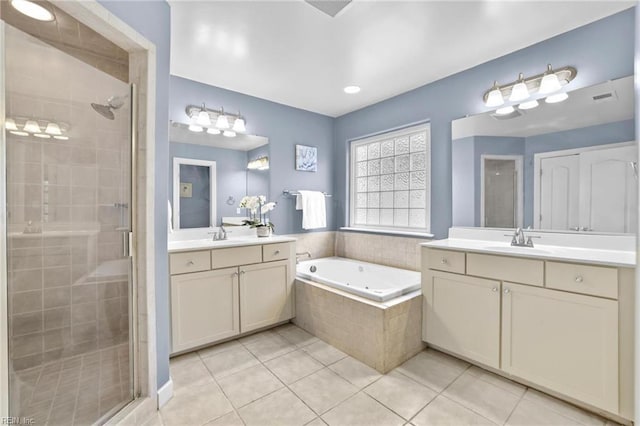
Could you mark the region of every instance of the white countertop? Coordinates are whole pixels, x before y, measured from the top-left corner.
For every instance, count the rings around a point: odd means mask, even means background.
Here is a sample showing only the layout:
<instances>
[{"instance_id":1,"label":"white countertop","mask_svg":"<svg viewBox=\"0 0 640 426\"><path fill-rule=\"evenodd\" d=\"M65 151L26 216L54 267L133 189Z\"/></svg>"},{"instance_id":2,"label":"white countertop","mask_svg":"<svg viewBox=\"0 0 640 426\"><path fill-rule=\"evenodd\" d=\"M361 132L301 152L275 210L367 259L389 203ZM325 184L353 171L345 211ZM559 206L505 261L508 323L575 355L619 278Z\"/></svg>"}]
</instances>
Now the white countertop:
<instances>
[{"instance_id":1,"label":"white countertop","mask_svg":"<svg viewBox=\"0 0 640 426\"><path fill-rule=\"evenodd\" d=\"M225 240L214 241L211 239L185 240L175 241L170 241L168 244L168 252L171 253L205 249L214 249L221 248L245 246L267 244L287 242L293 242L297 240L292 237L274 235L270 237L259 237L255 236L251 237L244 237L232 238Z\"/></svg>"},{"instance_id":2,"label":"white countertop","mask_svg":"<svg viewBox=\"0 0 640 426\"><path fill-rule=\"evenodd\" d=\"M449 238L420 244L423 246L433 248L464 251L490 254L564 261L622 267L636 267L636 255L635 251L611 250L559 246L553 245L535 244L535 248L525 247L512 247L509 242L502 242L487 240Z\"/></svg>"}]
</instances>

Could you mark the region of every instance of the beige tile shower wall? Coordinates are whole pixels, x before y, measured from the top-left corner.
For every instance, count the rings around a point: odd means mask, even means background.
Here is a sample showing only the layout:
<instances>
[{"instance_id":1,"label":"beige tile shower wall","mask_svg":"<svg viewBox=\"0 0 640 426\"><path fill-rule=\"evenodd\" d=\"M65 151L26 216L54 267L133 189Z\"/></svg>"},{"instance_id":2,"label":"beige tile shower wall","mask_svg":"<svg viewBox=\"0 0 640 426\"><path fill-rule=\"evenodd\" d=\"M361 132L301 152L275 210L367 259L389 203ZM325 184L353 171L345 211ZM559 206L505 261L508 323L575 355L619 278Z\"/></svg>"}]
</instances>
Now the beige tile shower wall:
<instances>
[{"instance_id":1,"label":"beige tile shower wall","mask_svg":"<svg viewBox=\"0 0 640 426\"><path fill-rule=\"evenodd\" d=\"M337 256L406 269L419 271L421 259L420 252L420 243L430 241L426 239L413 238L396 236L350 232L336 232L336 247L335 251Z\"/></svg>"},{"instance_id":2,"label":"beige tile shower wall","mask_svg":"<svg viewBox=\"0 0 640 426\"><path fill-rule=\"evenodd\" d=\"M296 252L299 253L307 252L311 253L312 258L330 257L335 256L335 240L336 232L331 231L329 232L318 232L295 234L287 235L296 238ZM299 258L303 260L307 258L303 256Z\"/></svg>"}]
</instances>

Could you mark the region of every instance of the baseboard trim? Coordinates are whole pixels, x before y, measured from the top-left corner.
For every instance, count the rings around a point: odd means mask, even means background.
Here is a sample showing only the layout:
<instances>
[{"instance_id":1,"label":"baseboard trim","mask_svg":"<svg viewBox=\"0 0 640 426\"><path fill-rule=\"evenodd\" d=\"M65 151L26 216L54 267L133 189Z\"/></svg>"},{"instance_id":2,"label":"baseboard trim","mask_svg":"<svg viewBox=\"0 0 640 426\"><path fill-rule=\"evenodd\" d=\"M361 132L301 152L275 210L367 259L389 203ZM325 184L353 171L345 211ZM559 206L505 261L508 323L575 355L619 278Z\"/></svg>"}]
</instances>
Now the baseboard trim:
<instances>
[{"instance_id":1,"label":"baseboard trim","mask_svg":"<svg viewBox=\"0 0 640 426\"><path fill-rule=\"evenodd\" d=\"M170 377L169 380L158 390L157 395L158 409L162 408L173 396L173 382Z\"/></svg>"}]
</instances>

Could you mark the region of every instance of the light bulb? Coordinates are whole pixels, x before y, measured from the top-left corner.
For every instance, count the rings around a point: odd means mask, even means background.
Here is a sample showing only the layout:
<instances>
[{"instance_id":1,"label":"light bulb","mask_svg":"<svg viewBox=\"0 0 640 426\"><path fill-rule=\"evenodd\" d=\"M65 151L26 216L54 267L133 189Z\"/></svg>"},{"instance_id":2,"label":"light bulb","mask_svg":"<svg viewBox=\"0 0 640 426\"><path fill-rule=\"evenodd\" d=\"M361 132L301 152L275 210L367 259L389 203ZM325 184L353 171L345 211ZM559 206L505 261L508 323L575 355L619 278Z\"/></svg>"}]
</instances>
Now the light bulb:
<instances>
[{"instance_id":1,"label":"light bulb","mask_svg":"<svg viewBox=\"0 0 640 426\"><path fill-rule=\"evenodd\" d=\"M500 108L496 110L496 114L501 115L507 115L513 113L515 110L513 106L505 106L507 107Z\"/></svg>"},{"instance_id":2,"label":"light bulb","mask_svg":"<svg viewBox=\"0 0 640 426\"><path fill-rule=\"evenodd\" d=\"M557 76L553 71L549 63L547 70L540 83L539 93L543 94L547 94L555 92L561 89L562 87Z\"/></svg>"},{"instance_id":3,"label":"light bulb","mask_svg":"<svg viewBox=\"0 0 640 426\"><path fill-rule=\"evenodd\" d=\"M14 120L10 118L7 118L5 121L5 129L11 131L17 131L18 129L16 124Z\"/></svg>"},{"instance_id":4,"label":"light bulb","mask_svg":"<svg viewBox=\"0 0 640 426\"><path fill-rule=\"evenodd\" d=\"M42 133L35 133L36 134L32 135L39 138L48 139L52 137L48 134Z\"/></svg>"},{"instance_id":5,"label":"light bulb","mask_svg":"<svg viewBox=\"0 0 640 426\"><path fill-rule=\"evenodd\" d=\"M211 122L210 117L208 113L205 109L202 109L198 114L196 121L197 124L201 126L210 126Z\"/></svg>"},{"instance_id":6,"label":"light bulb","mask_svg":"<svg viewBox=\"0 0 640 426\"><path fill-rule=\"evenodd\" d=\"M190 124L187 129L193 132L201 132L203 131L203 127L196 124Z\"/></svg>"},{"instance_id":7,"label":"light bulb","mask_svg":"<svg viewBox=\"0 0 640 426\"><path fill-rule=\"evenodd\" d=\"M530 101L524 102L520 104L519 105L519 109L523 110L527 110L531 109L536 108L539 104L537 100L532 100Z\"/></svg>"},{"instance_id":8,"label":"light bulb","mask_svg":"<svg viewBox=\"0 0 640 426\"><path fill-rule=\"evenodd\" d=\"M223 136L228 137L234 137L236 136L236 132L230 130L226 130L223 132Z\"/></svg>"},{"instance_id":9,"label":"light bulb","mask_svg":"<svg viewBox=\"0 0 640 426\"><path fill-rule=\"evenodd\" d=\"M61 135L62 133L60 128L58 124L57 123L49 122L46 127L45 132L45 133L53 135Z\"/></svg>"},{"instance_id":10,"label":"light bulb","mask_svg":"<svg viewBox=\"0 0 640 426\"><path fill-rule=\"evenodd\" d=\"M34 120L28 120L25 124L23 130L32 133L40 133L41 129L38 123Z\"/></svg>"},{"instance_id":11,"label":"light bulb","mask_svg":"<svg viewBox=\"0 0 640 426\"><path fill-rule=\"evenodd\" d=\"M488 108L489 107L493 108L504 104L504 99L502 93L498 87L497 86L497 81L494 85L494 89L490 91L487 97L487 100L485 104Z\"/></svg>"},{"instance_id":12,"label":"light bulb","mask_svg":"<svg viewBox=\"0 0 640 426\"><path fill-rule=\"evenodd\" d=\"M550 104L557 103L561 102L569 98L567 93L559 93L557 94L551 95L547 97L546 96L545 102Z\"/></svg>"},{"instance_id":13,"label":"light bulb","mask_svg":"<svg viewBox=\"0 0 640 426\"><path fill-rule=\"evenodd\" d=\"M243 118L239 117L235 119L233 126L233 130L237 132L241 132L241 133L246 131L245 122L245 121Z\"/></svg>"},{"instance_id":14,"label":"light bulb","mask_svg":"<svg viewBox=\"0 0 640 426\"><path fill-rule=\"evenodd\" d=\"M216 135L218 135L222 132L218 129L214 128L208 128L206 132L209 134Z\"/></svg>"},{"instance_id":15,"label":"light bulb","mask_svg":"<svg viewBox=\"0 0 640 426\"><path fill-rule=\"evenodd\" d=\"M519 76L518 83L513 86L511 94L508 101L514 102L518 102L527 99L529 96L529 92L526 84L524 80L522 72Z\"/></svg>"},{"instance_id":16,"label":"light bulb","mask_svg":"<svg viewBox=\"0 0 640 426\"><path fill-rule=\"evenodd\" d=\"M216 127L220 129L228 129L229 127L229 123L227 118L226 115L222 114L220 114L217 119L216 122Z\"/></svg>"},{"instance_id":17,"label":"light bulb","mask_svg":"<svg viewBox=\"0 0 640 426\"><path fill-rule=\"evenodd\" d=\"M40 21L49 22L54 20L54 15L48 10L44 7L34 2L26 0L12 0L11 3L14 9L27 16Z\"/></svg>"}]
</instances>

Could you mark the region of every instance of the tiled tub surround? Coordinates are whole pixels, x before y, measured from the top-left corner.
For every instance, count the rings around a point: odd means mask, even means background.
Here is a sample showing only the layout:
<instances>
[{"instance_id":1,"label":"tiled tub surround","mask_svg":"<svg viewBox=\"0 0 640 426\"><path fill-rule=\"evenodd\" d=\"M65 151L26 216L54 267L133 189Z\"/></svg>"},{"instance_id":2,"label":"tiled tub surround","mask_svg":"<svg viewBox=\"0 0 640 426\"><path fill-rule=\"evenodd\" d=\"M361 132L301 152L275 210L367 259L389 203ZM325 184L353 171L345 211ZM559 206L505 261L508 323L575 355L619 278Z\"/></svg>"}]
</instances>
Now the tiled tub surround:
<instances>
[{"instance_id":1,"label":"tiled tub surround","mask_svg":"<svg viewBox=\"0 0 640 426\"><path fill-rule=\"evenodd\" d=\"M428 239L396 236L357 232L336 232L335 255L337 256L359 260L383 265L418 271L420 270L420 244L429 241Z\"/></svg>"},{"instance_id":2,"label":"tiled tub surround","mask_svg":"<svg viewBox=\"0 0 640 426\"><path fill-rule=\"evenodd\" d=\"M295 324L378 371L386 373L413 356L425 347L421 339L422 299L419 291L382 303L378 303L317 283L297 278L295 284L296 306L296 316L293 320Z\"/></svg>"},{"instance_id":3,"label":"tiled tub surround","mask_svg":"<svg viewBox=\"0 0 640 426\"><path fill-rule=\"evenodd\" d=\"M348 425L389 426L409 424L418 426L437 425L578 425L605 426L605 420L568 404L433 350L422 351L385 376L290 323L274 329L171 359L171 373L174 383L175 395L148 424L171 426L186 425L315 425Z\"/></svg>"}]
</instances>

